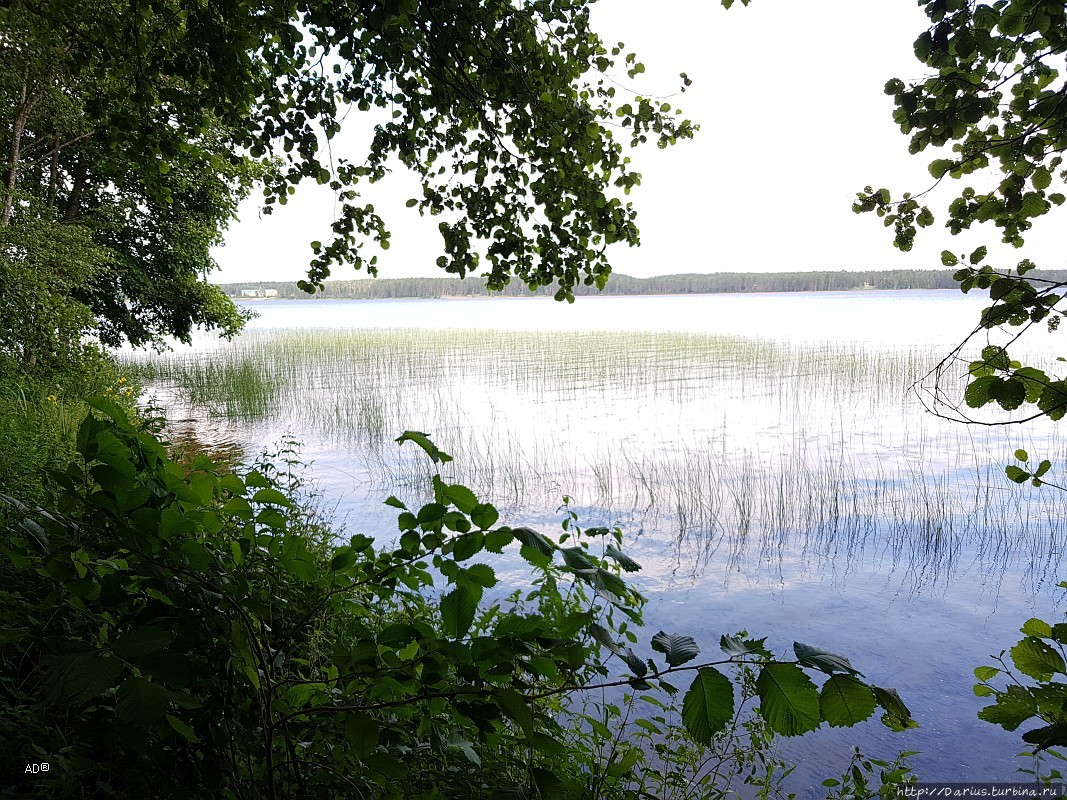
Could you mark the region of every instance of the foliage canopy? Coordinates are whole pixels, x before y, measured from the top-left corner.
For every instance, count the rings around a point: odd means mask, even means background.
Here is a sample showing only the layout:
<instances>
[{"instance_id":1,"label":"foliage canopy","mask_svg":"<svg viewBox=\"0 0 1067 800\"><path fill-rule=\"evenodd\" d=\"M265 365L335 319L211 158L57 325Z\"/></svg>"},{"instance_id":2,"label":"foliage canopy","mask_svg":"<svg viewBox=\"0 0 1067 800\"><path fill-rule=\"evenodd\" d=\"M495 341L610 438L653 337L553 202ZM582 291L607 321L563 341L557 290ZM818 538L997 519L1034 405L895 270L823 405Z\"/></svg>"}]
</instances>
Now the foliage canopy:
<instances>
[{"instance_id":1,"label":"foliage canopy","mask_svg":"<svg viewBox=\"0 0 1067 800\"><path fill-rule=\"evenodd\" d=\"M468 0L333 3L263 0L206 4L184 0L15 2L0 7L0 147L3 175L0 227L5 302L2 346L30 363L64 347L42 334L21 347L14 342L18 316L29 310L41 329L85 330L81 309L92 312L104 342L144 344L169 334L185 340L197 323L232 335L243 322L230 303L203 279L215 266L209 254L243 195L262 185L265 211L287 202L302 180L328 184L340 201L328 241L310 243L313 257L303 288L313 292L339 263L377 272L366 244L390 245L389 233L378 211L358 193L401 163L421 178L423 194L407 204L439 219L443 269L462 276L483 269L489 289L499 289L515 277L532 288L555 285L558 299L571 299L576 284L603 286L610 272L605 248L612 243L638 244L635 212L625 196L640 183L626 149L651 141L662 147L693 135L694 126L667 103L633 95L618 103L613 69L635 77L645 67L620 44L609 49L589 27L589 2L473 3ZM351 112L362 112L374 130L367 152L335 156L330 144ZM57 253L41 247L42 238L66 243ZM40 303L42 296L63 300L63 312Z\"/></svg>"},{"instance_id":2,"label":"foliage canopy","mask_svg":"<svg viewBox=\"0 0 1067 800\"><path fill-rule=\"evenodd\" d=\"M917 154L936 147L939 155L928 163L935 185L920 194L905 193L896 201L889 189L866 187L853 207L856 212L876 212L894 232L894 246L909 251L919 228L933 226L936 216L923 199L948 178L965 184L948 202L945 226L955 235L979 225L993 223L1002 241L1020 249L1035 220L1065 203L1063 151L1067 150L1067 88L1062 65L1067 46L1067 9L1056 0L1000 0L990 4L959 0L921 0L931 26L914 41L915 55L932 73L912 85L893 78L884 87L895 103L894 119L910 138L910 152ZM1013 269L998 271L986 262L988 251L984 245L965 255L944 250L942 264L959 269L954 275L963 291L988 290L992 304L983 312L976 331L1003 326L1025 329L1042 322L1053 330L1059 323L1058 305L1064 296L1064 282L1024 276L1037 266L1025 257ZM990 346L969 366L970 384L963 402L971 409L994 403L1009 411L1028 404L1036 405L1035 414L1059 419L1067 409L1067 383L1012 358L1006 347Z\"/></svg>"}]
</instances>

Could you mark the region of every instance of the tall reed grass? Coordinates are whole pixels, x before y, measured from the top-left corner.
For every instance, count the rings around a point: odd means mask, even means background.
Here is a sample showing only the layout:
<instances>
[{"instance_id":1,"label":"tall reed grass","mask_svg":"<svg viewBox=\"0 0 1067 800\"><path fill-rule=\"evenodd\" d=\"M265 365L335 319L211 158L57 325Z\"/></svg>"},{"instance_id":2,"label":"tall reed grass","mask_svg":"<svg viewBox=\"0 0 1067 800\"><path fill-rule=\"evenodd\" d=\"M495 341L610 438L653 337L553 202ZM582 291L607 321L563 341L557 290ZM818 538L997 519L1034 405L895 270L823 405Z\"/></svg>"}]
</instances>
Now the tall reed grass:
<instances>
[{"instance_id":1,"label":"tall reed grass","mask_svg":"<svg viewBox=\"0 0 1067 800\"><path fill-rule=\"evenodd\" d=\"M877 545L880 557L921 579L951 573L964 551L997 557L1029 547L1029 561L1048 565L1064 533L1067 505L1057 494L1034 498L1006 482L1000 464L1019 445L1054 459L1064 451L1054 429L970 430L930 417L909 390L942 355L933 349L883 350L842 345L802 346L746 338L674 333L580 333L455 330L370 330L250 333L223 349L127 361L139 380L172 393L170 401L193 415L231 426L234 438L255 440L257 431L289 431L316 449L318 459L364 476L367 496L376 497L422 483L429 468L425 460L390 443L404 429L425 430L454 457L452 477L512 510L551 507L563 493L600 517L638 513L646 530L672 536L675 569L698 569L712 557L782 559L787 551L809 557L860 553Z\"/></svg>"}]
</instances>

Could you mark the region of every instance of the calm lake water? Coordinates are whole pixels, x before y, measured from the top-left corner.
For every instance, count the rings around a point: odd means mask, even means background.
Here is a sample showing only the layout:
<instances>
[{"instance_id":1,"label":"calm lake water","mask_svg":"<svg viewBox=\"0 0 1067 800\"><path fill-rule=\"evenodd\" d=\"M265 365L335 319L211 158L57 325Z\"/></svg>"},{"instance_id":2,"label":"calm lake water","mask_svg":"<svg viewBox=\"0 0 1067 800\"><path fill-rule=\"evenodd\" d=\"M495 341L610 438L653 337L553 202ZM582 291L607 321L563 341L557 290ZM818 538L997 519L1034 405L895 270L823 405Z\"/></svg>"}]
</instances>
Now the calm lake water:
<instances>
[{"instance_id":1,"label":"calm lake water","mask_svg":"<svg viewBox=\"0 0 1067 800\"><path fill-rule=\"evenodd\" d=\"M581 298L572 306L545 299L263 301L247 304L259 314L240 339L227 345L205 340L164 358L152 357L154 397L201 439L235 442L249 455L287 436L298 440L323 499L349 531L394 537L396 513L379 502L391 493L418 501L425 485L426 463L391 441L405 429L428 431L455 458L453 475L502 508L502 521L558 532L560 499L567 494L586 525L621 524L632 555L645 566L637 582L650 597L646 640L659 628L693 634L709 654L722 634L746 629L785 654L794 639L847 655L874 683L898 688L922 728L894 735L875 721L846 731L821 731L781 746L800 765L787 784L802 797L821 795L813 786L844 769L852 743L886 758L903 749L922 751L912 761L922 781L1007 781L1019 778L1021 739L978 720L971 670L1018 640L1018 627L1030 616L1060 621L1067 506L1055 490L1016 487L1002 473L1016 447L1062 462L1064 443L1053 424L991 428L944 421L925 409L934 381L925 375L973 328L983 299L952 292L871 292ZM1032 347L1041 359L1055 355L1058 339L1042 334ZM961 386L957 365L941 378L950 394ZM506 577L521 585L522 569L512 562Z\"/></svg>"}]
</instances>

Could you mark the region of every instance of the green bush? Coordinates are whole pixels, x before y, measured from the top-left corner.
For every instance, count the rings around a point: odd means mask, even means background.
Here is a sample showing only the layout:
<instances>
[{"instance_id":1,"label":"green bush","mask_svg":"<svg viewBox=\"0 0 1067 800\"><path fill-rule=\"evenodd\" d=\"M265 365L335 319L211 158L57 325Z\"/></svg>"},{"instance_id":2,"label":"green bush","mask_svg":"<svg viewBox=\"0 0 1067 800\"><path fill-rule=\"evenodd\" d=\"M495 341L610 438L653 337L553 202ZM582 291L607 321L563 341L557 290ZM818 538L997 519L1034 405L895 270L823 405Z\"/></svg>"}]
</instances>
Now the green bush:
<instances>
[{"instance_id":1,"label":"green bush","mask_svg":"<svg viewBox=\"0 0 1067 800\"><path fill-rule=\"evenodd\" d=\"M622 552L619 530L579 528L569 513L558 543L529 528L499 526L497 510L463 487L432 476L432 501L415 510L389 497L398 514L398 542L386 548L359 534L342 543L297 501L287 471L263 465L235 475L202 456L185 466L173 460L151 426L131 421L118 404L101 398L77 430L77 458L53 476L48 501L37 509L6 495L11 532L2 551L20 578L0 591L0 738L10 750L4 763L49 762L48 774L27 774L6 796L73 797L647 797L671 775L688 771L693 787L673 796L720 796L734 777L773 772L774 763L734 758L737 742L758 751L777 734L796 735L821 725L855 725L882 706L884 723L899 729L915 723L895 692L868 685L846 659L797 642L794 661L776 660L760 640L724 635L719 658L702 662L693 638L659 631L649 643L658 660L636 654L643 599L623 577L640 567ZM577 697L618 687L653 700L644 743L622 745L623 719L583 714ZM515 545L535 575L529 591L494 600L498 577L486 560ZM730 760L712 776L685 748L721 751ZM435 465L450 459L423 434L410 431L399 438L422 448ZM662 713L677 706L673 681L683 673L693 678L673 723ZM808 673L828 676L818 689ZM733 668L736 684L717 667Z\"/></svg>"}]
</instances>

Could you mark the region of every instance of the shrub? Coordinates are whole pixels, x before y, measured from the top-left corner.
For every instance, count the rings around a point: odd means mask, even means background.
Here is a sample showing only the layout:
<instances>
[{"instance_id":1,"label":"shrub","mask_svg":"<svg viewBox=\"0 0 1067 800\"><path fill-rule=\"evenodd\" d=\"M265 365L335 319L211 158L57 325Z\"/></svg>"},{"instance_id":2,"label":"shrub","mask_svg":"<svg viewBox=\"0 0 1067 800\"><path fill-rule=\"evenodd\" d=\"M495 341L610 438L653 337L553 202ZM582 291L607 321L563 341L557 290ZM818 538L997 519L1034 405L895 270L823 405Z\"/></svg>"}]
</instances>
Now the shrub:
<instances>
[{"instance_id":1,"label":"shrub","mask_svg":"<svg viewBox=\"0 0 1067 800\"><path fill-rule=\"evenodd\" d=\"M398 514L398 542L384 548L362 534L340 543L299 505L279 471L262 466L234 474L201 455L184 466L172 459L152 426L130 420L118 404L101 398L77 431L78 458L54 476L46 511L4 496L18 529L4 543L4 554L23 579L2 592L0 737L24 760L48 760L48 776L26 776L17 796L418 797L645 797L657 747L681 730L685 746L715 748L751 721L756 743L829 725L854 725L882 706L884 723L899 729L914 723L895 692L868 685L846 659L797 642L793 661L775 659L761 640L724 635L719 659L698 663L699 647L689 636L659 631L650 641L658 660L636 655L643 599L623 577L640 567L622 552L620 531L580 527L569 513L558 543L530 528L498 526L498 512L463 486L432 476L432 501L415 510L389 497ZM568 699L592 690L665 691L668 705L679 691L668 682L684 673L694 678L681 703L681 727L655 726L647 748L600 747L611 740ZM530 591L494 601L498 578L488 559L515 545L535 574ZM398 440L420 446L435 465L450 459L423 434L409 431ZM737 688L718 666L739 668ZM742 708L758 699L758 716L743 717ZM828 676L819 690L807 672Z\"/></svg>"}]
</instances>

